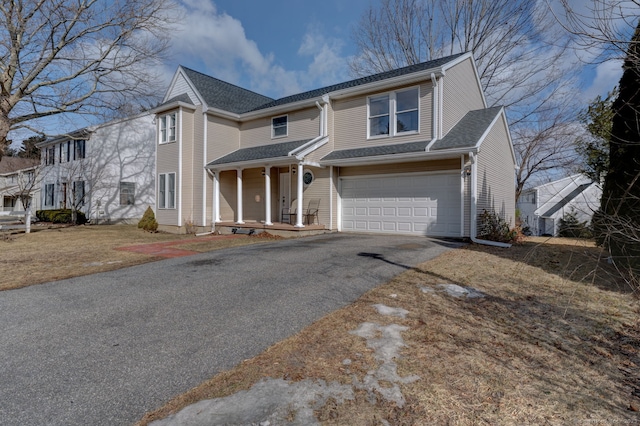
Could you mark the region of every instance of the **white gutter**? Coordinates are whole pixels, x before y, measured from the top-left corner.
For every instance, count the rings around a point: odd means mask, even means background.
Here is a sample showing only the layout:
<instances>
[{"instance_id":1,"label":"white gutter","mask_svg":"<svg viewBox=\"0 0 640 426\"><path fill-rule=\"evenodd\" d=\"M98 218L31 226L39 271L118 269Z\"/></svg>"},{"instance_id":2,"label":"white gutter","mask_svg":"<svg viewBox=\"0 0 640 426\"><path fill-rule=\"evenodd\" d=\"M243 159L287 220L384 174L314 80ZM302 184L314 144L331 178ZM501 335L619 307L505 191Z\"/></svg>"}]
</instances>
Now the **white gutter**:
<instances>
[{"instance_id":1,"label":"white gutter","mask_svg":"<svg viewBox=\"0 0 640 426\"><path fill-rule=\"evenodd\" d=\"M445 150L441 152L435 151L430 151L412 152L400 154L393 154L374 156L370 156L355 158L338 159L334 160L323 161L320 163L327 166L331 165L342 166L393 163L405 159L411 161L418 161L436 159L456 158L462 154L466 154L469 152L469 148Z\"/></svg>"},{"instance_id":2,"label":"white gutter","mask_svg":"<svg viewBox=\"0 0 640 426\"><path fill-rule=\"evenodd\" d=\"M470 237L473 243L503 248L510 248L511 244L499 242L480 239L477 238L477 165L476 158L473 152L469 152L469 156L471 163L471 202L470 225Z\"/></svg>"}]
</instances>

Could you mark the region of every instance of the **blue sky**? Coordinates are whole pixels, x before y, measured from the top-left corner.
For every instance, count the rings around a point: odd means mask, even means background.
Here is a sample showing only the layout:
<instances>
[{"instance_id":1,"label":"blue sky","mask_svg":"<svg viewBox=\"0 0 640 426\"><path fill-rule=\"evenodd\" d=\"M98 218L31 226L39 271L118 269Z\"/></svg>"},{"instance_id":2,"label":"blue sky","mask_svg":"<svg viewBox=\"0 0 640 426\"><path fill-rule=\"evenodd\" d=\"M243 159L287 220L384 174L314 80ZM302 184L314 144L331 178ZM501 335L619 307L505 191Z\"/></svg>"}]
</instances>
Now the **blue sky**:
<instances>
[{"instance_id":1,"label":"blue sky","mask_svg":"<svg viewBox=\"0 0 640 426\"><path fill-rule=\"evenodd\" d=\"M170 79L179 64L275 98L352 79L348 66L348 58L357 53L352 40L352 31L370 5L377 5L379 0L326 0L322 2L286 0L253 1L245 0L181 0L184 17L173 39L172 53L163 70L166 81ZM585 68L581 76L582 89L579 95L586 102L601 94L606 94L617 82L621 74L620 63L610 62ZM574 6L585 7L591 0L571 0ZM584 66L576 59L576 66Z\"/></svg>"},{"instance_id":2,"label":"blue sky","mask_svg":"<svg viewBox=\"0 0 640 426\"><path fill-rule=\"evenodd\" d=\"M352 27L359 22L363 13L375 0L327 0L320 2L285 0L256 1L220 0L182 0L184 21L174 37L172 52L163 72L168 79L180 64L271 97L278 97L351 79L348 67L348 57L356 53L351 38Z\"/></svg>"}]
</instances>

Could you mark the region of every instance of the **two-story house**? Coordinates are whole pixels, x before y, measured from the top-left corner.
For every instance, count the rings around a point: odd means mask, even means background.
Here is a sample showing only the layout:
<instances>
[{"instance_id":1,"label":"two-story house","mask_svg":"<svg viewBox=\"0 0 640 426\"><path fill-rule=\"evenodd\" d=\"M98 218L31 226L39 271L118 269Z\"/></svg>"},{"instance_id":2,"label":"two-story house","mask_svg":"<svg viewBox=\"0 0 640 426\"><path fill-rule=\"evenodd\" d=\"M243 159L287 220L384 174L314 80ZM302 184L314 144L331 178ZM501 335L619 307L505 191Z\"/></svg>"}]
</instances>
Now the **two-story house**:
<instances>
[{"instance_id":1,"label":"two-story house","mask_svg":"<svg viewBox=\"0 0 640 426\"><path fill-rule=\"evenodd\" d=\"M39 144L42 156L41 201L41 209L74 209L84 212L88 220L94 223L115 222L137 222L142 216L146 208L155 206L155 133L154 116L150 112L135 116L81 129L62 136L49 139Z\"/></svg>"},{"instance_id":2,"label":"two-story house","mask_svg":"<svg viewBox=\"0 0 640 426\"><path fill-rule=\"evenodd\" d=\"M568 214L572 214L580 222L590 223L595 212L599 209L602 192L600 184L581 174L576 174L530 188L522 192L517 204L520 214L520 218L523 228L528 227L533 235L539 236L544 235L557 236L561 220Z\"/></svg>"},{"instance_id":3,"label":"two-story house","mask_svg":"<svg viewBox=\"0 0 640 426\"><path fill-rule=\"evenodd\" d=\"M28 207L33 211L39 208L40 202L40 198L39 194L40 188L37 184L38 164L39 161L25 158L4 156L0 161L0 211L10 212L13 211L24 212Z\"/></svg>"},{"instance_id":4,"label":"two-story house","mask_svg":"<svg viewBox=\"0 0 640 426\"><path fill-rule=\"evenodd\" d=\"M224 225L251 224L268 229L289 222L299 230L309 225L306 211L310 202L319 203L318 213L310 218L328 230L411 234L444 237L476 237L477 218L484 209L496 212L512 225L515 217L514 183L516 162L504 109L500 107L488 108L472 55L467 52L274 100L181 66L176 72L160 107L156 108L157 158L157 192L156 217L162 229L183 232L187 223L209 230Z\"/></svg>"}]
</instances>

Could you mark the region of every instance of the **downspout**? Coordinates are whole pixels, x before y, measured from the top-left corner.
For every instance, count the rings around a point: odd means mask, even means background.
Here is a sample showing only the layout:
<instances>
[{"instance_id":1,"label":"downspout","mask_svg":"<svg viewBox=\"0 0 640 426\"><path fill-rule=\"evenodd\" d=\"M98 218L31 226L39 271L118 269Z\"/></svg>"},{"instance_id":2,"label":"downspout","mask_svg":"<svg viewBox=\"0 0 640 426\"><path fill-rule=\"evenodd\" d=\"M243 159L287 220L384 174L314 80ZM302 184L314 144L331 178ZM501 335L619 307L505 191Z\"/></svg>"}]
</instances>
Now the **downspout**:
<instances>
[{"instance_id":1,"label":"downspout","mask_svg":"<svg viewBox=\"0 0 640 426\"><path fill-rule=\"evenodd\" d=\"M480 239L477 238L477 165L476 156L470 151L469 156L471 164L471 202L470 225L470 237L472 242L479 244L503 248L510 248L511 244L499 242Z\"/></svg>"}]
</instances>

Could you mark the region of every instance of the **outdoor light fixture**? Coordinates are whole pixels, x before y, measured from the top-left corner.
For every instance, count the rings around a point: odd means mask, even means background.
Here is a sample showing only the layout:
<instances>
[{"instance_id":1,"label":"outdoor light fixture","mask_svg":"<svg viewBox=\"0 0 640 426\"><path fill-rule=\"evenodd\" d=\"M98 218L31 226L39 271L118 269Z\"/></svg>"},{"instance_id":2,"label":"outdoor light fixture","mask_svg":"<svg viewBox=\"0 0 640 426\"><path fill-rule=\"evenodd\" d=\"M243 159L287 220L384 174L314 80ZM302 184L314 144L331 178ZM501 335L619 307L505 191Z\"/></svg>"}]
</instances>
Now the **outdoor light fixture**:
<instances>
[{"instance_id":1,"label":"outdoor light fixture","mask_svg":"<svg viewBox=\"0 0 640 426\"><path fill-rule=\"evenodd\" d=\"M471 166L469 165L464 167L464 171L466 176L470 176L471 174Z\"/></svg>"},{"instance_id":2,"label":"outdoor light fixture","mask_svg":"<svg viewBox=\"0 0 640 426\"><path fill-rule=\"evenodd\" d=\"M265 174L265 169L262 169L262 176L265 176L266 172Z\"/></svg>"},{"instance_id":3,"label":"outdoor light fixture","mask_svg":"<svg viewBox=\"0 0 640 426\"><path fill-rule=\"evenodd\" d=\"M292 174L296 174L296 167L294 166L291 167Z\"/></svg>"}]
</instances>

